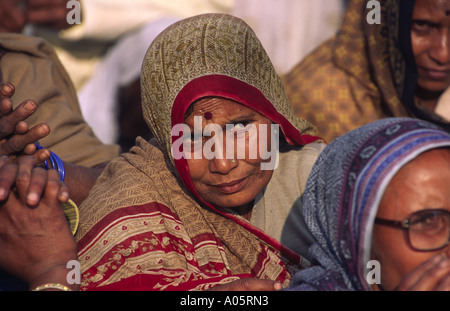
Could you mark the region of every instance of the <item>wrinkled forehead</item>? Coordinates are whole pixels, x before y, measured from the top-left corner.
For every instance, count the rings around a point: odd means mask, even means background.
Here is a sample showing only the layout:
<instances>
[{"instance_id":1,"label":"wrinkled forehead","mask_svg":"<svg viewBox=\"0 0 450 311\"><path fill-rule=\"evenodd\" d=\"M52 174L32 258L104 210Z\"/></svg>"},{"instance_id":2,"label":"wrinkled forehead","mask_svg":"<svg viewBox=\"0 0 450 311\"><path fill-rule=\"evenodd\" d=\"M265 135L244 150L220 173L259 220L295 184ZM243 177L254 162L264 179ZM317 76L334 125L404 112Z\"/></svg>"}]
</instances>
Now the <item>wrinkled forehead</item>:
<instances>
[{"instance_id":1,"label":"wrinkled forehead","mask_svg":"<svg viewBox=\"0 0 450 311\"><path fill-rule=\"evenodd\" d=\"M247 114L254 112L262 115L277 123L278 119L278 112L276 106L257 88L233 77L221 75L211 75L195 79L186 85L180 92L176 98L172 110L172 126L176 124L184 123L185 119L195 111L195 115L202 115L206 119L210 119L218 114L226 114L230 117L236 117L241 114Z\"/></svg>"},{"instance_id":2,"label":"wrinkled forehead","mask_svg":"<svg viewBox=\"0 0 450 311\"><path fill-rule=\"evenodd\" d=\"M247 114L250 112L255 112L254 110L240 103L226 98L212 96L203 98L196 101L189 106L185 113L185 119L193 115L196 116L203 116L206 120L210 120L218 115L221 116L228 116L231 118L235 115Z\"/></svg>"},{"instance_id":3,"label":"wrinkled forehead","mask_svg":"<svg viewBox=\"0 0 450 311\"><path fill-rule=\"evenodd\" d=\"M217 97L207 97L199 100L189 106L185 114L184 123L191 127L195 127L195 119L199 117L202 119L202 124L217 124L223 127L232 124L244 123L246 124L257 121L261 121L265 119L265 117L253 109L251 108L229 99Z\"/></svg>"},{"instance_id":4,"label":"wrinkled forehead","mask_svg":"<svg viewBox=\"0 0 450 311\"><path fill-rule=\"evenodd\" d=\"M439 19L445 17L450 17L450 0L415 0L414 9L414 15L418 15L432 19Z\"/></svg>"}]
</instances>

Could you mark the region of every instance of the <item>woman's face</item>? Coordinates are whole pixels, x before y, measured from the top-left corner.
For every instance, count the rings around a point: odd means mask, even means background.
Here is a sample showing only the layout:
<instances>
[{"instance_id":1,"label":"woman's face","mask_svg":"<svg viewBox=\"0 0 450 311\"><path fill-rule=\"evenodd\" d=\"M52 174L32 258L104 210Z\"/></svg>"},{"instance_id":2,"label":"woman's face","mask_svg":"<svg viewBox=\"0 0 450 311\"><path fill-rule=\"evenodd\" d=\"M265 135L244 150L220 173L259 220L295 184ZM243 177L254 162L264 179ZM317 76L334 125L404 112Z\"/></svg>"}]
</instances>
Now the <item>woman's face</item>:
<instances>
[{"instance_id":1,"label":"woman's face","mask_svg":"<svg viewBox=\"0 0 450 311\"><path fill-rule=\"evenodd\" d=\"M441 209L450 211L450 149L436 149L424 153L401 168L388 185L380 203L377 218L402 221L415 212L428 209ZM420 265L435 255L442 252L450 256L450 245L435 251L418 251L413 249L408 242L404 230L383 225L375 224L373 237L372 258L380 262L382 288L386 290L395 290L404 278Z\"/></svg>"},{"instance_id":2,"label":"woman's face","mask_svg":"<svg viewBox=\"0 0 450 311\"><path fill-rule=\"evenodd\" d=\"M425 91L433 93L438 93L444 91L450 84L450 0L416 0L413 13L412 27L411 31L412 47L418 71L418 86Z\"/></svg>"},{"instance_id":3,"label":"woman's face","mask_svg":"<svg viewBox=\"0 0 450 311\"><path fill-rule=\"evenodd\" d=\"M193 137L191 143L193 151L197 145L204 148L200 159L187 159L191 179L197 191L205 201L216 207L230 209L244 216L248 216L251 211L253 201L269 182L274 170L261 170L261 164L267 160L262 160L259 150L261 143L266 144L267 150L271 150L271 121L254 110L230 100L219 98L205 98L194 103L192 112L186 116L185 122L193 134L195 129L195 117L197 121L197 130L201 119L201 130L204 131L206 126L218 126L223 130L223 134L208 136L197 135L200 139ZM238 150L245 151L245 158L239 159L237 155ZM227 150L227 140L231 141L234 147ZM237 137L245 137L245 146L241 140L239 144ZM207 157L206 153L212 150L216 153ZM256 129L256 132L245 132L250 128ZM221 160L218 155L223 155Z\"/></svg>"}]
</instances>

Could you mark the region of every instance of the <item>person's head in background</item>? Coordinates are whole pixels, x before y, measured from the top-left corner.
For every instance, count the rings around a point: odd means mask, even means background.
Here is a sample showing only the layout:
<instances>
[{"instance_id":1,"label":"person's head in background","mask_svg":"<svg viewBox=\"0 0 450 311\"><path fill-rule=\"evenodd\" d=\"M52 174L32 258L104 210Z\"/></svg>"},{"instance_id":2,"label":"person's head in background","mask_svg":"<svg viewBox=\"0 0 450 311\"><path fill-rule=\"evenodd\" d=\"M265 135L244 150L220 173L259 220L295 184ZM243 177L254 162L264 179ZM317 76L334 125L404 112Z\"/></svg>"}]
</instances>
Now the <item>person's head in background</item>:
<instances>
[{"instance_id":1,"label":"person's head in background","mask_svg":"<svg viewBox=\"0 0 450 311\"><path fill-rule=\"evenodd\" d=\"M381 284L373 284L373 289L393 290L398 288L420 290L432 290L440 285L442 289L448 289L450 277L449 271L450 262L444 259L450 256L449 238L450 234L450 147L428 150L417 157L400 169L388 184L379 206L373 234L372 259L379 261L381 269ZM435 256L441 253L445 257Z\"/></svg>"},{"instance_id":2,"label":"person's head in background","mask_svg":"<svg viewBox=\"0 0 450 311\"><path fill-rule=\"evenodd\" d=\"M434 109L439 98L450 84L450 0L415 0L412 16L411 29L411 36L412 50L417 69L417 86L416 95L430 110Z\"/></svg>"},{"instance_id":3,"label":"person's head in background","mask_svg":"<svg viewBox=\"0 0 450 311\"><path fill-rule=\"evenodd\" d=\"M450 134L430 123L416 119L402 118L388 118L371 123L338 138L327 146L318 159L311 173L303 197L303 212L306 222L316 241L309 249L316 267L301 271L294 276L291 287L298 290L442 290L450 288L450 193L448 189L450 182Z\"/></svg>"}]
</instances>

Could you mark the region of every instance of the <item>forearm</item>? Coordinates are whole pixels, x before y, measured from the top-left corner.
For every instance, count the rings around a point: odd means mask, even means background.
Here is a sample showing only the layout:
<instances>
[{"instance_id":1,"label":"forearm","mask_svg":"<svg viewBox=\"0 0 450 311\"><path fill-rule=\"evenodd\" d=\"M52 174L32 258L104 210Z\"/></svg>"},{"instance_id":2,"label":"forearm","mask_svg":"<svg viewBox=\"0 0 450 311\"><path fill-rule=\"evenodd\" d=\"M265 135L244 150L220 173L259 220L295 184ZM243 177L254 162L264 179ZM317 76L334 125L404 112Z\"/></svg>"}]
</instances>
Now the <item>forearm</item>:
<instances>
[{"instance_id":1,"label":"forearm","mask_svg":"<svg viewBox=\"0 0 450 311\"><path fill-rule=\"evenodd\" d=\"M88 195L91 189L100 175L106 165L107 164L100 165L92 168L70 164L71 163L64 163L65 171L65 182L70 189L70 198L78 205L80 205Z\"/></svg>"}]
</instances>

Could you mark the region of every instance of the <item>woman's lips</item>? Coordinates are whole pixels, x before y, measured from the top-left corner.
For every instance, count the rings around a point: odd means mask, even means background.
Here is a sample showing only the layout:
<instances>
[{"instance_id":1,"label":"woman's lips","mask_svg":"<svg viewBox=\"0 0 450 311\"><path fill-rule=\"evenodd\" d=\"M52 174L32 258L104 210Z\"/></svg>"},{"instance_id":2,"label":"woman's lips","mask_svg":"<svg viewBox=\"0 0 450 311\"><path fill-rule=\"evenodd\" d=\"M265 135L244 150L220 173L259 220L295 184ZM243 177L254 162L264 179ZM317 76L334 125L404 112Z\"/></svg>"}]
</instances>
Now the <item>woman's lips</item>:
<instances>
[{"instance_id":1,"label":"woman's lips","mask_svg":"<svg viewBox=\"0 0 450 311\"><path fill-rule=\"evenodd\" d=\"M450 76L450 70L437 70L425 68L421 67L422 68L419 68L425 76L429 79L434 80L439 80L437 81L448 79Z\"/></svg>"},{"instance_id":2,"label":"woman's lips","mask_svg":"<svg viewBox=\"0 0 450 311\"><path fill-rule=\"evenodd\" d=\"M221 192L225 194L232 194L238 192L245 186L247 179L247 177L245 178L227 183L226 183L215 185L212 186L220 192Z\"/></svg>"}]
</instances>

